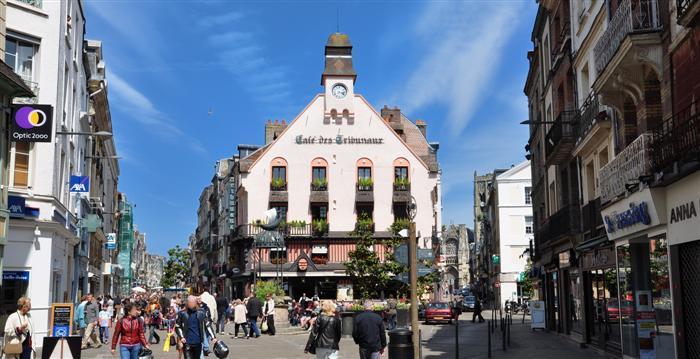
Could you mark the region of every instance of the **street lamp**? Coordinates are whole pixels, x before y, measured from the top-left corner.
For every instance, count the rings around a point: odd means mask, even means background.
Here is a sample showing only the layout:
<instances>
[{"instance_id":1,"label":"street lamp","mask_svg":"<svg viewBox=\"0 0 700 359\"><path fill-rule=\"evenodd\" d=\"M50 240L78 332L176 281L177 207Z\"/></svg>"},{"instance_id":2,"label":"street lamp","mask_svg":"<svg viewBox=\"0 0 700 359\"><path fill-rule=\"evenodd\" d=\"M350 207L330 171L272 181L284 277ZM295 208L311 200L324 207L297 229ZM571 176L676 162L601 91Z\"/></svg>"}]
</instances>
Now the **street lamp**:
<instances>
[{"instance_id":1,"label":"street lamp","mask_svg":"<svg viewBox=\"0 0 700 359\"><path fill-rule=\"evenodd\" d=\"M113 135L111 132L105 131L90 132L76 131L57 131L56 134L59 135L66 135L87 136L108 137L112 137Z\"/></svg>"}]
</instances>

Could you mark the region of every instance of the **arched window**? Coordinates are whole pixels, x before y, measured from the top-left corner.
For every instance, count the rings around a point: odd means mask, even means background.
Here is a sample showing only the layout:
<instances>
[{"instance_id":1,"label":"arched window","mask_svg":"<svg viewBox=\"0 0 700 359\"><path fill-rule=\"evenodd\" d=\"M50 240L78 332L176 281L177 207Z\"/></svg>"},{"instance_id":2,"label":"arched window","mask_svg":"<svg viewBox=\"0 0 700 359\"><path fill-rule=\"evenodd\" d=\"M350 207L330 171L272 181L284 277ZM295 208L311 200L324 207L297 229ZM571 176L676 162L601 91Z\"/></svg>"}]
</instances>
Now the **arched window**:
<instances>
[{"instance_id":1,"label":"arched window","mask_svg":"<svg viewBox=\"0 0 700 359\"><path fill-rule=\"evenodd\" d=\"M287 162L284 158L278 157L273 159L271 163L271 190L286 190L287 186Z\"/></svg>"},{"instance_id":2,"label":"arched window","mask_svg":"<svg viewBox=\"0 0 700 359\"><path fill-rule=\"evenodd\" d=\"M409 170L410 166L408 160L402 157L399 157L393 161L394 173L395 173L394 180L394 188L397 190L409 190L410 185Z\"/></svg>"},{"instance_id":3,"label":"arched window","mask_svg":"<svg viewBox=\"0 0 700 359\"><path fill-rule=\"evenodd\" d=\"M311 187L313 191L326 191L328 182L328 163L325 159L321 158L315 158L312 162L312 180Z\"/></svg>"},{"instance_id":4,"label":"arched window","mask_svg":"<svg viewBox=\"0 0 700 359\"><path fill-rule=\"evenodd\" d=\"M372 175L373 165L372 161L367 158L360 158L357 162L357 178L358 190L365 191L371 191L373 187L373 177Z\"/></svg>"}]
</instances>

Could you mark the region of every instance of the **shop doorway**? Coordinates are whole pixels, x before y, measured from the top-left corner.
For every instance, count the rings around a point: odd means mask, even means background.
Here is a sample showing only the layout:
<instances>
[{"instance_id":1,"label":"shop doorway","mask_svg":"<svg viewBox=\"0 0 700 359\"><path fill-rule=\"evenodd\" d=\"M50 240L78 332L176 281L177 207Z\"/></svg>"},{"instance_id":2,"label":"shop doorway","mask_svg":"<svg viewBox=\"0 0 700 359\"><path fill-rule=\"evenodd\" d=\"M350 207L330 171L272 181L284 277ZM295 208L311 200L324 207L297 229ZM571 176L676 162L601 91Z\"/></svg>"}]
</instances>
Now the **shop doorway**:
<instances>
[{"instance_id":1,"label":"shop doorway","mask_svg":"<svg viewBox=\"0 0 700 359\"><path fill-rule=\"evenodd\" d=\"M626 302L620 305L618 298L617 281L614 267L605 269L595 269L590 271L588 275L592 307L589 313L589 332L591 344L595 345L610 352L621 353L620 334L620 328L619 324L621 315L629 315L628 311L632 310L631 304Z\"/></svg>"}]
</instances>

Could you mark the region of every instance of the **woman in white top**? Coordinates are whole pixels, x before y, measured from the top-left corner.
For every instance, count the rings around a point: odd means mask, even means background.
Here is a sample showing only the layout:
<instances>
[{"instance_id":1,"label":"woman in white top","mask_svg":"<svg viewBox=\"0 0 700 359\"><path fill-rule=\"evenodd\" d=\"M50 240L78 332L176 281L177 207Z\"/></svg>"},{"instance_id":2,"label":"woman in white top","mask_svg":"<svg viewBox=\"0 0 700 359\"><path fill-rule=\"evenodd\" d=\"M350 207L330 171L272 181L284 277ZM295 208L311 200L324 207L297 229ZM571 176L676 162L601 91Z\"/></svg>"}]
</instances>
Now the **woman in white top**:
<instances>
[{"instance_id":1,"label":"woman in white top","mask_svg":"<svg viewBox=\"0 0 700 359\"><path fill-rule=\"evenodd\" d=\"M12 343L20 342L22 347L21 353L13 354L5 354L5 358L26 359L30 359L34 357L34 344L33 340L34 334L34 327L29 312L31 309L31 300L27 297L21 297L18 301L18 310L10 315L7 320L4 328L5 352L9 350L8 344L12 345Z\"/></svg>"},{"instance_id":2,"label":"woman in white top","mask_svg":"<svg viewBox=\"0 0 700 359\"><path fill-rule=\"evenodd\" d=\"M239 327L242 327L245 339L249 339L247 327L247 308L239 298L234 303L234 322L235 326L234 331L235 338L238 338Z\"/></svg>"}]
</instances>

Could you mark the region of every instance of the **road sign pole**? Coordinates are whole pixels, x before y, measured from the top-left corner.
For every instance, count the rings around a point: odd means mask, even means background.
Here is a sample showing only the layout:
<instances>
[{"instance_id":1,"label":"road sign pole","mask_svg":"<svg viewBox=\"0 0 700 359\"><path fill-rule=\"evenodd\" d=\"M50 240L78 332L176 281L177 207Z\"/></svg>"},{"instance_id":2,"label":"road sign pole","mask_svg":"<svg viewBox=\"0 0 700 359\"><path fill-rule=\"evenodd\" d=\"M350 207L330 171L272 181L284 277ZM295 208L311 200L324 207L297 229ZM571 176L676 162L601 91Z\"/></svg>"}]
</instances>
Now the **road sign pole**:
<instances>
[{"instance_id":1,"label":"road sign pole","mask_svg":"<svg viewBox=\"0 0 700 359\"><path fill-rule=\"evenodd\" d=\"M411 304L410 308L411 314L411 323L414 359L420 359L420 342L418 316L417 275L417 251L416 228L415 222L411 221L409 225L409 241L408 245L409 251L409 259L410 269L409 273L410 277L410 300Z\"/></svg>"}]
</instances>

